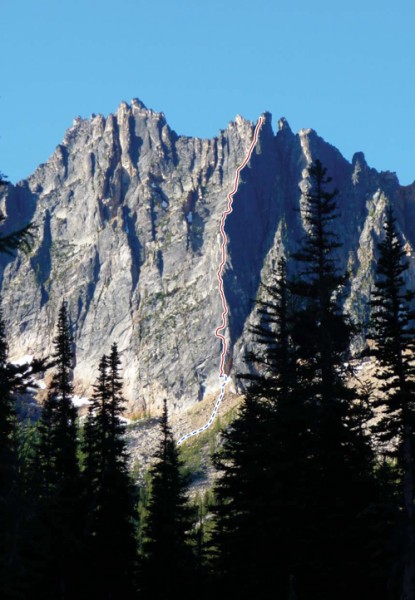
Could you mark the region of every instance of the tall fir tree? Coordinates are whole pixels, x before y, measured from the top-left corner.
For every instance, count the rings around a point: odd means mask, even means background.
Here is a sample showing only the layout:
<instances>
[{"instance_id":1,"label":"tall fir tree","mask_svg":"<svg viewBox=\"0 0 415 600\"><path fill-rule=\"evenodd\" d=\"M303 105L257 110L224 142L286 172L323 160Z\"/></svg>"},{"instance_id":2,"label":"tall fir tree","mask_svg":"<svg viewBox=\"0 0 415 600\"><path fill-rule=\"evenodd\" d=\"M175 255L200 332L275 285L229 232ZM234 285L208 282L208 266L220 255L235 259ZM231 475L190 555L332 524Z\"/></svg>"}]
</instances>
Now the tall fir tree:
<instances>
[{"instance_id":1,"label":"tall fir tree","mask_svg":"<svg viewBox=\"0 0 415 600\"><path fill-rule=\"evenodd\" d=\"M334 225L338 215L336 203L337 190L329 190L331 179L320 161L317 160L308 167L309 186L303 196L303 212L306 229L306 234L293 258L297 266L297 275L290 283L291 292L297 297L299 305L293 329L293 339L298 355L298 369L303 380L307 381L306 392L313 406L313 419L309 425L315 437L315 475L313 483L314 504L309 517L314 524L313 557L304 573L305 587L302 591L320 598L348 598L353 595L376 597L376 588L384 584L373 579L377 567L369 562L363 551L373 525L368 515L369 508L378 501L378 489L373 475L374 454L362 423L362 414L358 391L349 381L344 364L349 353L352 330L351 323L344 314L341 303L341 294L347 278L339 272L336 250L341 246ZM369 418L367 410L364 417Z\"/></svg>"},{"instance_id":2,"label":"tall fir tree","mask_svg":"<svg viewBox=\"0 0 415 600\"><path fill-rule=\"evenodd\" d=\"M168 421L167 404L165 400L161 422L161 441L155 456L156 462L151 469L151 491L144 530L142 573L142 587L145 597L156 599L163 599L176 596L191 597L199 594L193 587L193 577L195 562L189 538L192 527L192 512L187 502L186 491L187 484L186 479L181 473L179 455Z\"/></svg>"},{"instance_id":3,"label":"tall fir tree","mask_svg":"<svg viewBox=\"0 0 415 600\"><path fill-rule=\"evenodd\" d=\"M39 543L33 548L32 564L40 564L39 569L31 570L33 593L39 593L45 598L69 598L79 592L79 575L81 552L81 534L82 526L80 497L81 487L78 459L78 440L77 413L72 401L73 395L72 377L73 361L72 342L67 311L64 301L60 308L53 354L55 370L50 383L38 426L36 450L37 471L36 476L37 502L36 513L32 526Z\"/></svg>"},{"instance_id":4,"label":"tall fir tree","mask_svg":"<svg viewBox=\"0 0 415 600\"><path fill-rule=\"evenodd\" d=\"M114 343L109 357L103 356L99 365L99 373L84 430L84 478L87 518L86 540L88 579L87 590L91 597L113 599L121 597L127 599L135 596L136 555L133 488L128 469L128 459L125 436L125 426L121 419L124 402L122 395L122 382L119 372L120 361L117 347Z\"/></svg>"},{"instance_id":5,"label":"tall fir tree","mask_svg":"<svg viewBox=\"0 0 415 600\"><path fill-rule=\"evenodd\" d=\"M413 307L415 295L406 285L404 273L410 267L397 228L391 206L387 213L384 238L378 245L379 254L376 272L376 279L371 302L372 315L371 322L371 337L374 343L371 353L376 359L379 366L376 376L380 382L384 397L377 403L383 408L382 417L375 430L382 444L386 445L387 452L398 463L400 487L399 511L402 515L400 528L401 549L400 547L402 585L400 599L405 600L415 598L415 523L414 504L415 498L414 465L415 440L414 436L415 420L415 366L414 362L415 340L415 311Z\"/></svg>"},{"instance_id":6,"label":"tall fir tree","mask_svg":"<svg viewBox=\"0 0 415 600\"><path fill-rule=\"evenodd\" d=\"M344 354L348 351L350 339L350 327L345 318L336 294L346 282L346 276L339 274L335 252L341 245L332 226L337 216L336 200L338 190L328 191L327 187L332 179L326 176L326 170L318 159L308 167L309 187L303 195L302 210L305 223L306 234L301 241L300 248L292 257L298 268L298 273L290 282L291 293L300 299L300 306L296 315L296 326L294 332L294 341L297 346L304 374L314 386L314 394L320 398L322 406L331 406L336 398L351 396L346 392L342 375ZM333 413L328 409L327 414Z\"/></svg>"},{"instance_id":7,"label":"tall fir tree","mask_svg":"<svg viewBox=\"0 0 415 600\"><path fill-rule=\"evenodd\" d=\"M281 259L272 277L274 281L263 287L268 299L258 302L257 311L260 322L251 329L257 342L256 351L247 354L247 363L256 367L256 373L241 376L248 384L246 396L238 417L223 435L223 448L214 461L221 474L215 489L217 503L214 507L216 523L212 538L216 551L215 571L220 577L219 584L230 593L254 595L265 598L270 589L277 597L286 598L293 593L307 553L307 511L309 507L309 485L313 470L307 465L312 457L312 439L308 431L311 405L306 402L298 380L295 353L292 341L291 297L288 289L285 259Z\"/></svg>"},{"instance_id":8,"label":"tall fir tree","mask_svg":"<svg viewBox=\"0 0 415 600\"><path fill-rule=\"evenodd\" d=\"M75 492L79 483L79 468L77 458L77 411L72 402L73 394L72 378L73 362L72 342L66 305L62 303L59 313L56 336L54 340L54 351L53 356L56 365L56 369L51 380L39 424L38 462L40 473L42 492L46 498L56 493L64 493L71 490Z\"/></svg>"}]
</instances>

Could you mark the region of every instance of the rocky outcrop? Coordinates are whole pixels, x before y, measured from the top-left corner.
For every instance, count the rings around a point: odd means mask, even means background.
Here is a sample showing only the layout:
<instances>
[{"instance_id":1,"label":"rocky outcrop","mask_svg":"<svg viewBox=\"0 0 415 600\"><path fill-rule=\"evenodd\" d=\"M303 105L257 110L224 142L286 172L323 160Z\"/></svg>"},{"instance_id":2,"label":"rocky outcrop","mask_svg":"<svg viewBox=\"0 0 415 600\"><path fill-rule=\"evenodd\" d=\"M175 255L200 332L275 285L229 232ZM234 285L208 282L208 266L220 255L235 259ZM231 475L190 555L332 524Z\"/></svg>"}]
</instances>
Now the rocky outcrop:
<instances>
[{"instance_id":1,"label":"rocky outcrop","mask_svg":"<svg viewBox=\"0 0 415 600\"><path fill-rule=\"evenodd\" d=\"M122 103L115 115L76 119L51 158L27 179L10 188L3 199L10 229L33 221L38 228L32 254L2 261L1 273L4 314L9 333L11 358L50 351L59 306L63 298L68 304L76 352L75 377L80 395L89 394L100 356L116 341L121 351L130 412L157 411L166 397L172 410L185 409L219 387L218 372L220 345L213 334L222 317L216 273L220 260L219 223L237 166L241 163L252 140L254 124L239 117L211 141L180 136L170 129L163 115L147 109L139 100L133 100L130 105ZM362 153L355 154L351 164L311 129L294 134L283 118L275 135L271 127L271 115L266 112L257 145L248 166L242 171L239 189L234 198L234 212L227 218L228 258L223 281L229 309L227 370L232 374L243 368L243 355L250 338L248 326L261 279L266 279L280 252L290 252L304 233L300 189L307 185L305 167L318 156L326 166L340 192L338 203L341 215L337 227L343 246L339 251L340 264L352 274L344 305L358 318L364 319L373 279L373 261L387 203L394 203L412 267L410 277L414 280L415 208L415 186L401 187L394 173L379 173L368 167Z\"/></svg>"}]
</instances>

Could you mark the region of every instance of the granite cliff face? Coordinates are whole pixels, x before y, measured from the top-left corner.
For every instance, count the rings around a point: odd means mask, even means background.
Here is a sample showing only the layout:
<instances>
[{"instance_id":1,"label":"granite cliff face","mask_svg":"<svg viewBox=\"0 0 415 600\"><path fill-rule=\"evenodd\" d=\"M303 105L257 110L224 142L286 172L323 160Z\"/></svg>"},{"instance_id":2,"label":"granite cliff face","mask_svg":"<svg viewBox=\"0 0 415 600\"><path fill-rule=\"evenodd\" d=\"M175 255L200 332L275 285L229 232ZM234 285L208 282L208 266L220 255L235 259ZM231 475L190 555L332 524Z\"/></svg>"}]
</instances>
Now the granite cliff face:
<instances>
[{"instance_id":1,"label":"granite cliff face","mask_svg":"<svg viewBox=\"0 0 415 600\"><path fill-rule=\"evenodd\" d=\"M76 119L51 158L26 180L10 187L2 200L10 229L33 221L38 229L32 254L3 261L1 268L4 314L10 338L11 358L29 354L41 355L50 350L59 306L64 297L68 304L76 350L75 378L78 394L89 394L99 359L115 340L121 350L130 411L157 411L166 396L172 409L182 410L219 388L218 373L220 345L213 332L222 319L216 274L220 259L219 221L238 166L242 161L252 140L254 124L239 117L211 141L179 136L167 124L163 114L148 110L139 100L133 100L130 106L123 102L115 115ZM234 198L234 212L227 218L228 258L223 281L229 308L227 371L232 374L242 370L244 350L251 337L247 329L261 278L265 279L280 252L292 250L304 232L300 189L307 185L305 168L314 158L321 158L339 191L338 204L341 217L336 225L343 246L339 251L340 264L352 273L345 306L358 318L364 318L373 278L373 260L388 201L394 205L411 264L410 278L415 282L415 186L401 187L394 173L378 173L367 166L363 154L357 152L351 164L312 130L301 130L296 136L283 118L279 121L277 134L273 133L270 114L265 112L257 146L247 167L242 171L239 189Z\"/></svg>"}]
</instances>

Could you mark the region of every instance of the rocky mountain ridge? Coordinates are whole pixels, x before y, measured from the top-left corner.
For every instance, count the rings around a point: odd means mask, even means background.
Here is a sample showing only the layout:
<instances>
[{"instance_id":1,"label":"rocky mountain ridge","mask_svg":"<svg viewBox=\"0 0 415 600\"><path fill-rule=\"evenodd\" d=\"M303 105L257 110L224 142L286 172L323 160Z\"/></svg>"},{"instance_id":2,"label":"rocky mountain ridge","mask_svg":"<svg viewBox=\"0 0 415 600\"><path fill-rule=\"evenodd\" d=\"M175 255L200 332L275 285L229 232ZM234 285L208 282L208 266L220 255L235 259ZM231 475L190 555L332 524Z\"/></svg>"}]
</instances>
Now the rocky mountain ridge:
<instances>
[{"instance_id":1,"label":"rocky mountain ridge","mask_svg":"<svg viewBox=\"0 0 415 600\"><path fill-rule=\"evenodd\" d=\"M243 161L252 138L255 125L239 116L211 141L178 135L169 127L163 114L148 110L140 100L122 103L114 115L77 118L50 159L28 178L8 188L1 201L8 218L7 226L13 229L32 220L38 228L32 254L3 259L0 270L4 312L13 358L50 351L59 305L64 297L68 304L76 352L75 378L79 395L89 395L100 356L116 341L121 351L130 413L157 413L164 397L172 410L183 411L219 388L218 372L220 345L213 332L222 319L216 272L220 261L219 223L238 165ZM340 265L351 273L345 308L364 321L373 278L374 257L388 202L393 202L411 266L409 277L415 287L415 185L402 187L392 172L379 173L368 166L362 153L355 153L351 163L309 128L294 134L285 119L281 119L274 135L270 113L264 113L264 122L251 160L242 172L233 212L226 221L228 259L224 273L224 287L229 309L227 372L232 375L242 370L246 345L250 343L249 324L261 279L266 280L279 253L292 251L304 232L301 191L307 186L307 164L320 157L340 192L338 199L340 218L336 226L343 245L339 252Z\"/></svg>"}]
</instances>

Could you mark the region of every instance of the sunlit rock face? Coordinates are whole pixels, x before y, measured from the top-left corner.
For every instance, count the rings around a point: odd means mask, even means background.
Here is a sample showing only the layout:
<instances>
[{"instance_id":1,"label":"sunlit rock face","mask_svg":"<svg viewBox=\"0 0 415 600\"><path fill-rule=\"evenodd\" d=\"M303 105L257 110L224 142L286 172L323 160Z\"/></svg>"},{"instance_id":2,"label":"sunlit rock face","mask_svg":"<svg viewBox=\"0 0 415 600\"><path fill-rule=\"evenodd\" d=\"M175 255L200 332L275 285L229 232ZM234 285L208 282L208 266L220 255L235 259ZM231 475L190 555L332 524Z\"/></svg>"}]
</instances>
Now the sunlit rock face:
<instances>
[{"instance_id":1,"label":"sunlit rock face","mask_svg":"<svg viewBox=\"0 0 415 600\"><path fill-rule=\"evenodd\" d=\"M10 229L32 221L37 227L32 254L3 261L1 270L4 314L9 336L11 358L45 354L51 350L58 310L63 299L67 302L76 352L75 382L79 394L89 395L100 357L117 341L122 356L126 395L130 412L157 412L166 397L172 411L184 409L219 388L218 371L221 346L214 333L221 320L222 307L218 289L217 270L221 259L219 223L234 181L236 168L243 161L253 137L255 124L238 117L212 140L180 136L170 129L163 115L148 109L138 100L121 104L115 115L76 119L49 161L2 196ZM335 226L343 246L338 252L340 268L350 270L350 283L345 292L345 308L364 321L373 280L374 257L388 202L393 203L411 264L410 280L414 280L415 186L401 187L394 173L379 173L368 167L362 153L355 154L351 164L309 128L294 134L285 119L280 119L276 135L272 130L270 113L265 113L258 141L248 166L243 170L232 213L225 222L228 239L224 286L229 309L227 368L232 377L244 370L244 350L252 341L249 331L254 301L260 293L260 280L267 281L279 255L293 250L304 233L302 193L308 187L306 166L317 157L323 162L340 192L338 199L340 217Z\"/></svg>"}]
</instances>

